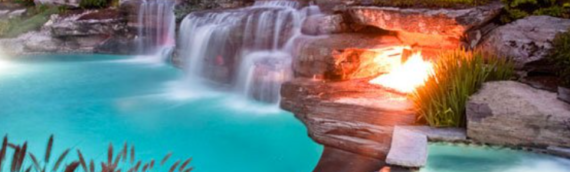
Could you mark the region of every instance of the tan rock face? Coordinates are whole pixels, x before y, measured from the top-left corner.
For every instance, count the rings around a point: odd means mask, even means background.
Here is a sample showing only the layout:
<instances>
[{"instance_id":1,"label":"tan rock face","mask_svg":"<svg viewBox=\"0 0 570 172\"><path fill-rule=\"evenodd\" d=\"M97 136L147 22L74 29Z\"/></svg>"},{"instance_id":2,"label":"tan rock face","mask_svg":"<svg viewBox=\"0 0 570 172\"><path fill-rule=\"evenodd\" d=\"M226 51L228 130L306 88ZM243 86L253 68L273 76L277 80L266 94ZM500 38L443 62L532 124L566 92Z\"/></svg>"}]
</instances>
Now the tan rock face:
<instances>
[{"instance_id":1,"label":"tan rock face","mask_svg":"<svg viewBox=\"0 0 570 172\"><path fill-rule=\"evenodd\" d=\"M476 7L465 9L407 9L387 7L367 7L359 6L349 7L347 10L348 15L357 23L365 25L375 26L382 29L400 32L403 40L410 44L415 44L428 47L441 48L456 48L464 45L468 46L472 44L473 39L480 39L480 37L469 37L470 32L476 32L491 20L498 15L502 7L501 3L495 3L484 6ZM414 37L422 39L409 39Z\"/></svg>"},{"instance_id":2,"label":"tan rock face","mask_svg":"<svg viewBox=\"0 0 570 172\"><path fill-rule=\"evenodd\" d=\"M313 77L335 80L343 80L365 78L375 76L386 71L385 66L375 64L374 59L379 52L370 49L380 49L392 46L401 45L400 41L394 37L376 35L354 34L337 34L329 36L306 40L298 44L296 57L293 62L293 66L296 77L314 78Z\"/></svg>"},{"instance_id":3,"label":"tan rock face","mask_svg":"<svg viewBox=\"0 0 570 172\"><path fill-rule=\"evenodd\" d=\"M570 147L570 105L561 101L556 98L556 93L549 92L535 89L527 85L520 83L511 81L487 83L476 95L471 97L467 105L468 130L467 133L469 137L480 142L505 145L536 146L553 146Z\"/></svg>"},{"instance_id":4,"label":"tan rock face","mask_svg":"<svg viewBox=\"0 0 570 172\"><path fill-rule=\"evenodd\" d=\"M308 128L309 134L313 139L319 143L341 149L347 151L381 159L385 159L390 147L393 128L396 125L411 125L415 123L416 116L412 109L412 104L404 96L385 91L378 87L369 84L365 81L335 82L325 82L297 79L283 85L281 94L282 96L281 107L294 113L299 119L305 123Z\"/></svg>"}]
</instances>

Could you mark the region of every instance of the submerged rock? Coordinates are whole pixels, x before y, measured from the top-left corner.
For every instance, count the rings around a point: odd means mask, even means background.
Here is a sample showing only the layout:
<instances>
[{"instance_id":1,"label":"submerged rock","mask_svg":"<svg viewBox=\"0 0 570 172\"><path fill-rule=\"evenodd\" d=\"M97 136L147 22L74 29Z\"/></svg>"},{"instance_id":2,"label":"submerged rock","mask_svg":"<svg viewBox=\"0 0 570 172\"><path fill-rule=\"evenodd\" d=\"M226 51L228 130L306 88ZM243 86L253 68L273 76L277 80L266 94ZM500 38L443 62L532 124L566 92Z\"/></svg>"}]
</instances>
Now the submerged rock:
<instances>
[{"instance_id":1,"label":"submerged rock","mask_svg":"<svg viewBox=\"0 0 570 172\"><path fill-rule=\"evenodd\" d=\"M412 103L405 98L405 96L383 90L377 86L371 85L364 81L336 82L326 82L301 79L297 79L283 84L281 92L282 98L281 103L281 107L286 110L293 112L297 118L304 122L308 129L309 134L316 142L347 151L384 160L390 148L392 134L394 126L399 125L413 125L416 121L416 116L412 108Z\"/></svg>"},{"instance_id":2,"label":"submerged rock","mask_svg":"<svg viewBox=\"0 0 570 172\"><path fill-rule=\"evenodd\" d=\"M524 67L528 64L538 61L543 60L552 48L552 41L558 33L566 32L570 26L570 19L564 19L547 16L532 16L518 20L514 22L498 28L492 31L487 38L483 41L481 45L484 50L511 57L516 63L518 68Z\"/></svg>"},{"instance_id":3,"label":"submerged rock","mask_svg":"<svg viewBox=\"0 0 570 172\"><path fill-rule=\"evenodd\" d=\"M467 131L468 137L480 142L503 145L526 146L551 146L570 147L570 105L557 99L556 93L549 92L535 89L527 85L512 81L496 82L486 83L478 93L472 96L467 104Z\"/></svg>"}]
</instances>

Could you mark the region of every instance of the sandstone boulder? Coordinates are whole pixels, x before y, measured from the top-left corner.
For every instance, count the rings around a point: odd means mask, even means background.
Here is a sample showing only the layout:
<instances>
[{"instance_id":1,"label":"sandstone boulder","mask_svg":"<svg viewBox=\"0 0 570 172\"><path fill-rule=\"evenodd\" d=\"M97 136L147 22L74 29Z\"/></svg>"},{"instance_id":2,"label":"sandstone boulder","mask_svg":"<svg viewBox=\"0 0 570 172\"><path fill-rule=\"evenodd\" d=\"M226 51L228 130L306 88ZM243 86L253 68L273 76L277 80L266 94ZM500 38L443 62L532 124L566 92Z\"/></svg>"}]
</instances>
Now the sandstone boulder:
<instances>
[{"instance_id":1,"label":"sandstone boulder","mask_svg":"<svg viewBox=\"0 0 570 172\"><path fill-rule=\"evenodd\" d=\"M570 26L570 19L564 19L546 16L531 16L526 18L518 20L514 22L498 28L492 31L482 43L481 45L484 50L507 56L512 57L516 63L518 68L521 68L530 63L544 59L552 47L551 43L557 33L566 32Z\"/></svg>"},{"instance_id":2,"label":"sandstone boulder","mask_svg":"<svg viewBox=\"0 0 570 172\"><path fill-rule=\"evenodd\" d=\"M556 93L549 92L535 89L527 85L512 81L504 81L500 82L493 82L484 84L483 88L476 94L471 97L467 105L467 131L468 137L480 142L504 145L527 146L551 146L570 147L570 105L561 101L556 98Z\"/></svg>"},{"instance_id":3,"label":"sandstone boulder","mask_svg":"<svg viewBox=\"0 0 570 172\"><path fill-rule=\"evenodd\" d=\"M381 49L401 45L400 41L394 37L389 36L358 34L335 34L332 35L305 40L297 44L298 45L293 63L293 67L296 77L315 78L322 78L334 80L343 80L363 78L375 76L387 70L374 62L376 55L383 53L376 51L370 49Z\"/></svg>"},{"instance_id":4,"label":"sandstone boulder","mask_svg":"<svg viewBox=\"0 0 570 172\"><path fill-rule=\"evenodd\" d=\"M438 9L416 8L375 7L371 6L356 6L348 7L346 11L349 16L358 24L374 26L383 29L393 31L397 31L402 40L407 44L411 45L416 44L422 46L438 48L455 48L463 46L473 48L485 34L481 29L499 14L502 8L502 4L497 2L482 6L475 7L464 9Z\"/></svg>"},{"instance_id":5,"label":"sandstone boulder","mask_svg":"<svg viewBox=\"0 0 570 172\"><path fill-rule=\"evenodd\" d=\"M394 126L399 125L413 125L416 121L416 116L412 108L412 104L402 95L383 90L377 86L371 85L364 81L332 82L315 81L302 79L296 79L283 85L281 91L282 98L281 103L281 107L286 110L290 111L307 126L310 137L319 143L347 151L384 160L390 148L392 134Z\"/></svg>"}]
</instances>

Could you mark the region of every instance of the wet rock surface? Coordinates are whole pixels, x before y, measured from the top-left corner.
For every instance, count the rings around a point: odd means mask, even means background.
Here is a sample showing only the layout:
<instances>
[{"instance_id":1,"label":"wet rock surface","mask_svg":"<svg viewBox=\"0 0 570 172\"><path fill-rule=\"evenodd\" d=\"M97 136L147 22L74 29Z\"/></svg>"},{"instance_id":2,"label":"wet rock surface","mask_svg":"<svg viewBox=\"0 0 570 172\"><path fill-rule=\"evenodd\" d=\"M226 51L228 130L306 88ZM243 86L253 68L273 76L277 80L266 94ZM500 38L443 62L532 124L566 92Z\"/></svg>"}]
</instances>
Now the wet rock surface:
<instances>
[{"instance_id":1,"label":"wet rock surface","mask_svg":"<svg viewBox=\"0 0 570 172\"><path fill-rule=\"evenodd\" d=\"M486 83L478 93L472 96L467 104L467 118L468 124L467 133L468 137L476 141L494 144L514 146L543 147L549 146L570 147L570 104L557 99L556 93L538 90L524 84L512 81L505 81L501 82L496 82Z\"/></svg>"},{"instance_id":2,"label":"wet rock surface","mask_svg":"<svg viewBox=\"0 0 570 172\"><path fill-rule=\"evenodd\" d=\"M335 14L331 15L317 15L309 17L304 21L302 29L303 34L312 35L324 35L329 34L344 33L351 32L352 30L349 25L349 24L344 18L342 14Z\"/></svg>"},{"instance_id":3,"label":"wet rock surface","mask_svg":"<svg viewBox=\"0 0 570 172\"><path fill-rule=\"evenodd\" d=\"M492 31L485 39L482 43L481 46L484 50L511 57L517 64L517 68L522 68L531 63L543 60L552 48L552 41L558 33L566 32L570 26L570 20L546 16L532 16L518 20L514 22L498 28Z\"/></svg>"},{"instance_id":4,"label":"wet rock surface","mask_svg":"<svg viewBox=\"0 0 570 172\"><path fill-rule=\"evenodd\" d=\"M303 79L296 79L292 81L284 84L281 91L282 98L281 103L281 107L286 110L293 112L297 118L304 122L308 128L309 134L316 142L343 150L383 160L385 159L390 147L394 125L413 125L416 120L416 116L412 109L412 104L402 95L385 91L378 87L369 84L365 81L331 82L314 81Z\"/></svg>"}]
</instances>

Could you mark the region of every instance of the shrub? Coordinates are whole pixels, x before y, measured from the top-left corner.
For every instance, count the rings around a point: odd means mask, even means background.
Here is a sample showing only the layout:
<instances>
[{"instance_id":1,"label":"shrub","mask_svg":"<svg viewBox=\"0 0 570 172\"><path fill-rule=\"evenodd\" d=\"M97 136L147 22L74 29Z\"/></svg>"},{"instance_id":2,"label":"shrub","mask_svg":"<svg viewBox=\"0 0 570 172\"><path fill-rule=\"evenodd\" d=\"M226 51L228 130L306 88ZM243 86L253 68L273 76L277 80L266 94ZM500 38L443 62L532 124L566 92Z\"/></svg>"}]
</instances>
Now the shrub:
<instances>
[{"instance_id":1,"label":"shrub","mask_svg":"<svg viewBox=\"0 0 570 172\"><path fill-rule=\"evenodd\" d=\"M550 59L559 69L559 74L561 81L561 85L565 87L570 88L570 29L569 31L557 35L553 41L553 46L552 50L550 54Z\"/></svg>"},{"instance_id":2,"label":"shrub","mask_svg":"<svg viewBox=\"0 0 570 172\"><path fill-rule=\"evenodd\" d=\"M80 168L82 168L84 172L94 172L98 171L107 172L132 171L152 171L155 167L164 166L173 153L169 153L159 162L152 160L148 162L144 162L136 159L134 146L129 147L129 146L126 142L121 149L115 153L113 151L113 145L110 144L107 151L107 161L95 163L93 160L86 159L79 149L76 150L78 158L68 165L62 166L65 160L68 159L71 149L66 149L59 155L54 163L50 163L51 156L54 143L53 134L49 139L44 157L38 157L33 153L28 151L28 143L26 142L21 145L10 143L7 136L4 137L0 150L0 170L4 168L1 166L8 165L11 172L21 171L32 172L61 171L58 169L64 169L65 172L73 172ZM184 161L179 160L173 163L170 167L170 171L190 172L194 169L190 165L192 158L189 158ZM13 156L8 156L8 150L12 150ZM8 159L12 159L10 163L8 163ZM122 166L120 163L126 164ZM100 166L102 168L96 168Z\"/></svg>"},{"instance_id":3,"label":"shrub","mask_svg":"<svg viewBox=\"0 0 570 172\"><path fill-rule=\"evenodd\" d=\"M34 0L15 0L14 2L21 4L25 6L33 6L35 5Z\"/></svg>"},{"instance_id":4,"label":"shrub","mask_svg":"<svg viewBox=\"0 0 570 172\"><path fill-rule=\"evenodd\" d=\"M102 8L107 7L113 2L109 0L81 0L80 4L79 4L81 8L88 9Z\"/></svg>"},{"instance_id":5,"label":"shrub","mask_svg":"<svg viewBox=\"0 0 570 172\"><path fill-rule=\"evenodd\" d=\"M420 116L420 120L426 122L430 125L436 127L460 127L465 125L465 109L466 103L470 95L474 94L482 85L486 81L509 79L513 75L514 69L514 65L509 60L481 52L469 52L461 50L442 52L434 65L435 74L429 77L425 85L416 89L417 90L408 97L414 102L416 109Z\"/></svg>"},{"instance_id":6,"label":"shrub","mask_svg":"<svg viewBox=\"0 0 570 172\"><path fill-rule=\"evenodd\" d=\"M526 17L530 15L545 15L557 17L570 18L570 2L567 0L501 0L505 7L507 14L502 16L501 19L504 22L510 22L514 20L519 19Z\"/></svg>"},{"instance_id":7,"label":"shrub","mask_svg":"<svg viewBox=\"0 0 570 172\"><path fill-rule=\"evenodd\" d=\"M9 20L7 28L5 28L5 32L3 32L1 36L4 37L14 37L27 32L41 28L49 19L52 14L56 14L59 12L57 7L48 8L44 6L39 6L34 10L38 13L28 18L18 18Z\"/></svg>"}]
</instances>

